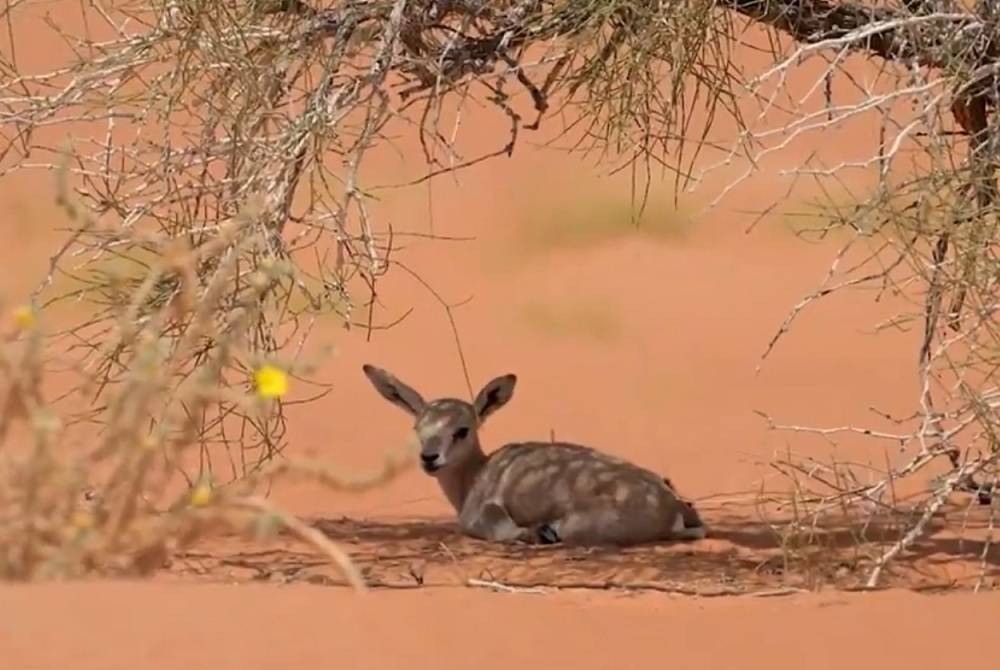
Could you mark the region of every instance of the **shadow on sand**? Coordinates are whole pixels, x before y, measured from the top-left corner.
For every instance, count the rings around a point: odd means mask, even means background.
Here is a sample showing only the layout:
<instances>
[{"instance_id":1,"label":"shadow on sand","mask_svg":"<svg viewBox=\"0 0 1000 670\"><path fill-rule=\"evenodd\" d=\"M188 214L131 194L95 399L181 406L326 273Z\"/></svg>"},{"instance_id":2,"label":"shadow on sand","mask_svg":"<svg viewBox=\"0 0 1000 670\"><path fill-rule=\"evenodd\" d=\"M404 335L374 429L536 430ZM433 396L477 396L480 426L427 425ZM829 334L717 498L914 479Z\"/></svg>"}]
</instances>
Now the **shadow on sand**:
<instances>
[{"instance_id":1,"label":"shadow on sand","mask_svg":"<svg viewBox=\"0 0 1000 670\"><path fill-rule=\"evenodd\" d=\"M307 521L347 551L372 588L485 585L521 588L553 587L566 588L643 589L710 595L773 592L824 587L850 589L861 587L876 556L900 537L897 529L868 525L863 532L853 527L825 528L810 535L783 539L767 524L739 518L712 519L710 538L696 542L665 543L625 548L594 548L506 545L485 542L462 536L453 520L433 519L369 520L324 518ZM239 542L187 555L173 570L229 579L307 582L336 585L346 583L335 567L310 547L284 534L263 549L252 549ZM926 536L901 555L886 574L881 585L922 589L972 586L981 575L987 586L1000 583L1000 552L981 539L965 539L946 534L940 522ZM981 535L972 524L968 524L966 535Z\"/></svg>"}]
</instances>

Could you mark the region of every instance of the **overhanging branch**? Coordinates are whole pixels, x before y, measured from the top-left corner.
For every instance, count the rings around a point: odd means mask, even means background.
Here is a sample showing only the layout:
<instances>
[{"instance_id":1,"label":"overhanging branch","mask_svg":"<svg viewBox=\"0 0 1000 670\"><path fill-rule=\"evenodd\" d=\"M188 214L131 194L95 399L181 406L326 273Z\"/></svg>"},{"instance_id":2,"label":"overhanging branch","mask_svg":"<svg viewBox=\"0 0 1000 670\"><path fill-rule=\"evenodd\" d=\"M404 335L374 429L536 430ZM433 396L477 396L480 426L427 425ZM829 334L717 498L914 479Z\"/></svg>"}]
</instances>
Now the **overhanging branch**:
<instances>
[{"instance_id":1,"label":"overhanging branch","mask_svg":"<svg viewBox=\"0 0 1000 670\"><path fill-rule=\"evenodd\" d=\"M720 0L718 5L783 32L802 44L830 43L868 53L889 61L915 61L921 65L937 68L978 67L997 58L999 54L993 43L993 35L984 21L970 13L943 13L915 14L907 10L868 6L850 2L832 2L828 0Z\"/></svg>"}]
</instances>

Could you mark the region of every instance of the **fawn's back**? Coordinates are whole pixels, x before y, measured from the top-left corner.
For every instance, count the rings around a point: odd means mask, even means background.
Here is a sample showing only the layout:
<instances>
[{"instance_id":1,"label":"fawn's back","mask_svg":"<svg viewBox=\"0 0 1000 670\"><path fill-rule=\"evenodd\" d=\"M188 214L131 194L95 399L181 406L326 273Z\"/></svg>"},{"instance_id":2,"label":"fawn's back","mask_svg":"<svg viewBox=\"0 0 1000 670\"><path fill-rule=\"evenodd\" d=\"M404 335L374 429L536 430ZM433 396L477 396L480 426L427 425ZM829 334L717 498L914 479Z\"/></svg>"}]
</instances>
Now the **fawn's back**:
<instances>
[{"instance_id":1,"label":"fawn's back","mask_svg":"<svg viewBox=\"0 0 1000 670\"><path fill-rule=\"evenodd\" d=\"M505 445L491 454L475 478L465 504L474 509L491 500L502 503L515 523L526 528L564 519L559 535L565 541L572 541L575 529L580 540L590 541L605 537L625 543L667 539L678 527L702 525L692 508L680 500L662 476L624 460L582 445L565 443L523 442Z\"/></svg>"}]
</instances>

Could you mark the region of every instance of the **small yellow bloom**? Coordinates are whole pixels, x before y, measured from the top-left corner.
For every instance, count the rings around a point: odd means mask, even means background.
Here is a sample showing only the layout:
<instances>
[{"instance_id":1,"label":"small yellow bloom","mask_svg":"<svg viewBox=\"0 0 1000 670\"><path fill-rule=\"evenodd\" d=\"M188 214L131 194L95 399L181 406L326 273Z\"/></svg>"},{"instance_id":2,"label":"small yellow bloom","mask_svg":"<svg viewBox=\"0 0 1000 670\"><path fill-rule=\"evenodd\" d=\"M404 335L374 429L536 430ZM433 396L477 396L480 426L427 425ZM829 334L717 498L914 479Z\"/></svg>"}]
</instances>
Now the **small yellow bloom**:
<instances>
[{"instance_id":1,"label":"small yellow bloom","mask_svg":"<svg viewBox=\"0 0 1000 670\"><path fill-rule=\"evenodd\" d=\"M209 504L212 499L212 491L211 487L206 481L197 485L192 491L190 501L193 506L198 507L203 507Z\"/></svg>"},{"instance_id":2,"label":"small yellow bloom","mask_svg":"<svg viewBox=\"0 0 1000 670\"><path fill-rule=\"evenodd\" d=\"M75 511L71 518L71 523L73 527L79 530L88 530L94 526L94 519L93 515L85 511Z\"/></svg>"},{"instance_id":3,"label":"small yellow bloom","mask_svg":"<svg viewBox=\"0 0 1000 670\"><path fill-rule=\"evenodd\" d=\"M264 398L279 398L285 395L288 390L288 376L286 372L270 364L266 364L256 370L254 374L254 380L257 394Z\"/></svg>"},{"instance_id":4,"label":"small yellow bloom","mask_svg":"<svg viewBox=\"0 0 1000 670\"><path fill-rule=\"evenodd\" d=\"M14 322L20 330L28 330L34 326L35 322L34 312L30 306L19 306L13 310L12 316Z\"/></svg>"}]
</instances>

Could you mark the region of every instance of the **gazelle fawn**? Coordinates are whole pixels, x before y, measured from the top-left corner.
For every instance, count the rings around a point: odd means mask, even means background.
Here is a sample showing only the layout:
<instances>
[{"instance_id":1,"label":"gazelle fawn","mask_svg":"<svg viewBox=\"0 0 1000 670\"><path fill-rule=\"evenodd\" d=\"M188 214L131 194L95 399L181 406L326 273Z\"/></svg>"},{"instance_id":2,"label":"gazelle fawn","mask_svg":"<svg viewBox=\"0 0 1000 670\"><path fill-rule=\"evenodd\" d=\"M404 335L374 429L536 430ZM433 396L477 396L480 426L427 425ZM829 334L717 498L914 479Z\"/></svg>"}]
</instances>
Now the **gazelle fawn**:
<instances>
[{"instance_id":1,"label":"gazelle fawn","mask_svg":"<svg viewBox=\"0 0 1000 670\"><path fill-rule=\"evenodd\" d=\"M425 472L435 478L457 513L462 532L484 540L537 544L614 545L621 546L665 540L692 540L704 538L708 530L692 505L679 498L670 480L638 466L586 446L557 442L524 442L507 444L487 456L482 449L477 431L483 421L511 399L517 378L512 373L494 378L481 389L472 404L452 397L426 401L421 394L385 370L366 364L362 369L382 397L415 417L414 428L420 444L420 464Z\"/></svg>"}]
</instances>

